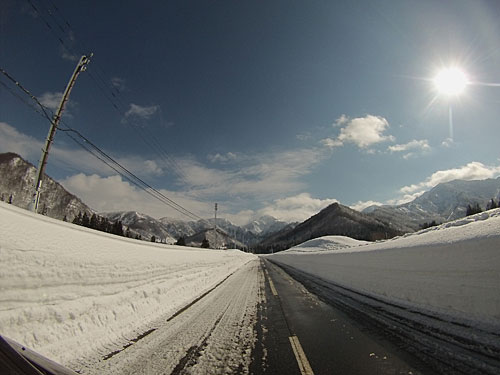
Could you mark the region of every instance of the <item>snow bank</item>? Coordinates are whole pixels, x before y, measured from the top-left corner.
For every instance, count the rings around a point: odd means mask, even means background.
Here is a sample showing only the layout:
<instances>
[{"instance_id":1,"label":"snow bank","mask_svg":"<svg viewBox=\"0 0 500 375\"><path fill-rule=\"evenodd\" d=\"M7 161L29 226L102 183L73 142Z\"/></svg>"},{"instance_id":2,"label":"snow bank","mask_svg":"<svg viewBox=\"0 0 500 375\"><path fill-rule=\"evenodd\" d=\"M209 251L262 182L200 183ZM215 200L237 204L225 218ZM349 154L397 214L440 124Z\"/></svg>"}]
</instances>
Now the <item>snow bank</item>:
<instances>
[{"instance_id":1,"label":"snow bank","mask_svg":"<svg viewBox=\"0 0 500 375\"><path fill-rule=\"evenodd\" d=\"M0 202L0 333L34 349L42 354L63 364L68 364L78 358L95 358L117 349L150 328L155 319L169 316L211 288L255 256L235 250L223 251L206 250L149 243L115 236L55 220Z\"/></svg>"},{"instance_id":2,"label":"snow bank","mask_svg":"<svg viewBox=\"0 0 500 375\"><path fill-rule=\"evenodd\" d=\"M318 238L307 241L301 244L284 251L284 253L292 253L313 252L334 251L347 248L355 247L371 243L367 241L362 241L343 236L324 236L319 238Z\"/></svg>"},{"instance_id":3,"label":"snow bank","mask_svg":"<svg viewBox=\"0 0 500 375\"><path fill-rule=\"evenodd\" d=\"M319 253L307 253L300 251L300 245L287 251L272 255L270 259L296 268L343 286L405 304L467 319L500 326L500 209L496 209L391 240L353 247L347 247ZM321 250L327 247L319 242ZM320 241L329 241L325 237Z\"/></svg>"}]
</instances>

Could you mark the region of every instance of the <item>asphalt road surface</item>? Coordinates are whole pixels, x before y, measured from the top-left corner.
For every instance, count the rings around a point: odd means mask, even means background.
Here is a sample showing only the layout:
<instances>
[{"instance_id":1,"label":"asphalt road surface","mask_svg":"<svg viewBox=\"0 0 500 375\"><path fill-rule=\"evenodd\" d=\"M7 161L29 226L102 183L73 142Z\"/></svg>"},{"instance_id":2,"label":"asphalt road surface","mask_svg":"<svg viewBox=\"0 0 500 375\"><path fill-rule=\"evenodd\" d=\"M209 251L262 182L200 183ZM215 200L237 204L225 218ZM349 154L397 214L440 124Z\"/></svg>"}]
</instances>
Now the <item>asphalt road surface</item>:
<instances>
[{"instance_id":1,"label":"asphalt road surface","mask_svg":"<svg viewBox=\"0 0 500 375\"><path fill-rule=\"evenodd\" d=\"M254 375L267 374L346 374L422 374L433 373L424 364L397 348L382 337L377 337L361 326L343 312L321 301L282 269L268 261L262 260L262 266L265 277L265 302L259 307L258 328L258 338L250 371Z\"/></svg>"}]
</instances>

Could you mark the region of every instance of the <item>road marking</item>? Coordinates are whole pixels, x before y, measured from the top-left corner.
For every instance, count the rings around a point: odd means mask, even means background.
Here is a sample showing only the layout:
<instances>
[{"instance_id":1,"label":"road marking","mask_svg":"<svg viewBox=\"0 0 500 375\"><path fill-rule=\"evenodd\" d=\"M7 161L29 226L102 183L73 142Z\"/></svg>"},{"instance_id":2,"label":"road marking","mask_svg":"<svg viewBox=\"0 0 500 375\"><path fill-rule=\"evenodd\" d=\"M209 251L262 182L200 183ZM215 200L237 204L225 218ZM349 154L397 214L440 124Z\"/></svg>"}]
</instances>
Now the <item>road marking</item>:
<instances>
[{"instance_id":1,"label":"road marking","mask_svg":"<svg viewBox=\"0 0 500 375\"><path fill-rule=\"evenodd\" d=\"M294 335L289 337L290 342L298 364L300 371L302 375L315 375L309 363L300 343L298 337Z\"/></svg>"},{"instance_id":2,"label":"road marking","mask_svg":"<svg viewBox=\"0 0 500 375\"><path fill-rule=\"evenodd\" d=\"M278 294L273 282L269 274L269 272L268 274L266 269L266 271L271 290L274 296L278 296Z\"/></svg>"}]
</instances>

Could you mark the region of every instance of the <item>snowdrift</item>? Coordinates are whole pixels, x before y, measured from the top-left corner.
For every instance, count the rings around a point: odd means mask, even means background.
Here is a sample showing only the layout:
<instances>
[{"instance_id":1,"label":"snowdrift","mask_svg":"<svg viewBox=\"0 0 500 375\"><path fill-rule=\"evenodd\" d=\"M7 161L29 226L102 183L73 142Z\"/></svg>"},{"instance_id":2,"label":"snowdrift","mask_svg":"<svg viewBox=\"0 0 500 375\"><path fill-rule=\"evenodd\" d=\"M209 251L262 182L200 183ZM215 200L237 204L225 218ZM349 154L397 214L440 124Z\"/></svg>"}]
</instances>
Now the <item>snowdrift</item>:
<instances>
[{"instance_id":1,"label":"snowdrift","mask_svg":"<svg viewBox=\"0 0 500 375\"><path fill-rule=\"evenodd\" d=\"M336 250L355 247L368 244L371 242L353 239L349 237L332 235L333 236L325 236L307 241L303 243L284 251L283 253L292 254L290 253L314 252L318 252Z\"/></svg>"},{"instance_id":2,"label":"snowdrift","mask_svg":"<svg viewBox=\"0 0 500 375\"><path fill-rule=\"evenodd\" d=\"M346 239L342 241L336 236L313 240L284 252L273 254L269 259L298 269L338 285L413 307L477 322L500 327L500 209L496 209L401 237L386 241L361 245L357 241ZM332 243L330 251L327 247L328 241Z\"/></svg>"},{"instance_id":3,"label":"snowdrift","mask_svg":"<svg viewBox=\"0 0 500 375\"><path fill-rule=\"evenodd\" d=\"M49 218L0 202L0 334L15 340L64 365L104 355L118 349L153 326L156 319L165 319L216 285L255 256L237 250L217 251L156 244L119 237L81 227Z\"/></svg>"}]
</instances>

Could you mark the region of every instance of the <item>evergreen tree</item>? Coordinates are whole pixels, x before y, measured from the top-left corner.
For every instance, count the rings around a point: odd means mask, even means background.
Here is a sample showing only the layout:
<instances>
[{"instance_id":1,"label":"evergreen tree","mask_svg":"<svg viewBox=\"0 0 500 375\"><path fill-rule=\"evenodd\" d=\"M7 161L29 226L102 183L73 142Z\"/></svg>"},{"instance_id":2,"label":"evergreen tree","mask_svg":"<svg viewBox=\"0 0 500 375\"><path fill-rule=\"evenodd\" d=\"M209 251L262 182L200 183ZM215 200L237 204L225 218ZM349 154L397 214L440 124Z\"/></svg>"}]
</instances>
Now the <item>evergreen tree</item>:
<instances>
[{"instance_id":1,"label":"evergreen tree","mask_svg":"<svg viewBox=\"0 0 500 375\"><path fill-rule=\"evenodd\" d=\"M488 210L497 208L500 206L495 202L496 201L492 198L488 204L487 205L486 209Z\"/></svg>"},{"instance_id":2,"label":"evergreen tree","mask_svg":"<svg viewBox=\"0 0 500 375\"><path fill-rule=\"evenodd\" d=\"M176 245L182 246L186 246L185 238L182 236L180 237L179 238L176 243Z\"/></svg>"},{"instance_id":3,"label":"evergreen tree","mask_svg":"<svg viewBox=\"0 0 500 375\"><path fill-rule=\"evenodd\" d=\"M65 222L69 221L67 220L67 216L65 215L64 215L63 220Z\"/></svg>"},{"instance_id":4,"label":"evergreen tree","mask_svg":"<svg viewBox=\"0 0 500 375\"><path fill-rule=\"evenodd\" d=\"M13 199L13 195L11 194L10 194L8 202L10 204L12 204Z\"/></svg>"},{"instance_id":5,"label":"evergreen tree","mask_svg":"<svg viewBox=\"0 0 500 375\"><path fill-rule=\"evenodd\" d=\"M94 213L93 213L90 219L89 223L89 227L93 229L98 229L98 219L96 214Z\"/></svg>"},{"instance_id":6,"label":"evergreen tree","mask_svg":"<svg viewBox=\"0 0 500 375\"><path fill-rule=\"evenodd\" d=\"M85 227L89 227L90 223L90 220L86 212L85 211L82 217L81 224L81 225Z\"/></svg>"},{"instance_id":7,"label":"evergreen tree","mask_svg":"<svg viewBox=\"0 0 500 375\"><path fill-rule=\"evenodd\" d=\"M201 246L201 248L209 248L210 246L209 242L206 238L204 239L203 240Z\"/></svg>"},{"instance_id":8,"label":"evergreen tree","mask_svg":"<svg viewBox=\"0 0 500 375\"><path fill-rule=\"evenodd\" d=\"M81 210L78 215L73 219L73 224L82 225L82 215Z\"/></svg>"},{"instance_id":9,"label":"evergreen tree","mask_svg":"<svg viewBox=\"0 0 500 375\"><path fill-rule=\"evenodd\" d=\"M127 227L125 235L127 238L131 238L131 232L129 227Z\"/></svg>"},{"instance_id":10,"label":"evergreen tree","mask_svg":"<svg viewBox=\"0 0 500 375\"><path fill-rule=\"evenodd\" d=\"M111 233L116 235L123 236L123 228L122 223L121 221L117 221L113 223L111 229Z\"/></svg>"},{"instance_id":11,"label":"evergreen tree","mask_svg":"<svg viewBox=\"0 0 500 375\"><path fill-rule=\"evenodd\" d=\"M156 237L153 235L152 234L151 241L152 242L156 242Z\"/></svg>"},{"instance_id":12,"label":"evergreen tree","mask_svg":"<svg viewBox=\"0 0 500 375\"><path fill-rule=\"evenodd\" d=\"M472 207L469 203L468 207L467 205L466 216L468 216L472 215L482 212L482 210L479 205L479 203L475 203Z\"/></svg>"}]
</instances>

